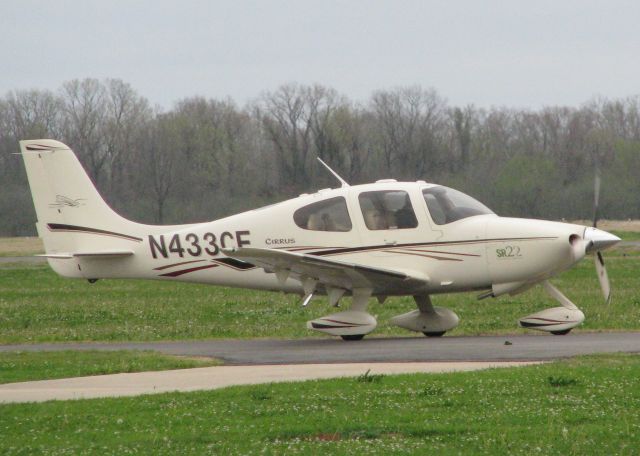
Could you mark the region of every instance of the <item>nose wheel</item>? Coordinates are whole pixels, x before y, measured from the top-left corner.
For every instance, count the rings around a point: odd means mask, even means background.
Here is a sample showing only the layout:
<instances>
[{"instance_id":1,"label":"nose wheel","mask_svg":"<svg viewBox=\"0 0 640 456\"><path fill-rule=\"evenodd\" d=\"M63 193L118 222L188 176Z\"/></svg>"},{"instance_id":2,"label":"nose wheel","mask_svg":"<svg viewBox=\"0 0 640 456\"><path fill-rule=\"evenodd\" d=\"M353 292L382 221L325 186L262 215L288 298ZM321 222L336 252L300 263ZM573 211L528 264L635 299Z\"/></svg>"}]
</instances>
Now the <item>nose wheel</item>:
<instances>
[{"instance_id":1,"label":"nose wheel","mask_svg":"<svg viewBox=\"0 0 640 456\"><path fill-rule=\"evenodd\" d=\"M436 332L423 332L423 333L426 337L430 337L434 338L437 337L441 337L447 332L445 331L440 331Z\"/></svg>"},{"instance_id":2,"label":"nose wheel","mask_svg":"<svg viewBox=\"0 0 640 456\"><path fill-rule=\"evenodd\" d=\"M555 307L538 312L520 319L519 323L521 327L529 329L534 329L548 332L554 335L566 335L575 327L581 324L584 319L584 314L570 300L548 281L544 281L543 286L548 293L562 305L561 307Z\"/></svg>"}]
</instances>

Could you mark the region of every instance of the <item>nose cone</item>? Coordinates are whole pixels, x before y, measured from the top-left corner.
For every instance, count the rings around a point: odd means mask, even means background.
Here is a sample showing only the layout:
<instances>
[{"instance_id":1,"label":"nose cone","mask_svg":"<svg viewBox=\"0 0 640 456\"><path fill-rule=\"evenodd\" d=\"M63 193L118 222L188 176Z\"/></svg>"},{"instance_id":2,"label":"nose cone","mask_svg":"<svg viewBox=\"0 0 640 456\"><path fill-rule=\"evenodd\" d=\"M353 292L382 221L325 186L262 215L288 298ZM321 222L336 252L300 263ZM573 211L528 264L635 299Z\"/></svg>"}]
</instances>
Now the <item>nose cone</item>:
<instances>
[{"instance_id":1,"label":"nose cone","mask_svg":"<svg viewBox=\"0 0 640 456\"><path fill-rule=\"evenodd\" d=\"M590 253L607 249L615 245L622 240L618 237L605 231L595 228L589 227L585 229L584 239L587 243L586 252Z\"/></svg>"}]
</instances>

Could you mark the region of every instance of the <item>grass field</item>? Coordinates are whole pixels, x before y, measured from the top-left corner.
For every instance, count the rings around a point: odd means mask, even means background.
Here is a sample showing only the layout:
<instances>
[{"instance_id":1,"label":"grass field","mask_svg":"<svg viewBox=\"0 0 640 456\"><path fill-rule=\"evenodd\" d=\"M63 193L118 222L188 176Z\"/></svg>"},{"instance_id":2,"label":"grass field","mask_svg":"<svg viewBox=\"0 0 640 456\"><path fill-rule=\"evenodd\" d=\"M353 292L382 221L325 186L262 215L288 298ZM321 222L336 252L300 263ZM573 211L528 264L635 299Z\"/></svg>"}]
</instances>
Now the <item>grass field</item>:
<instances>
[{"instance_id":1,"label":"grass field","mask_svg":"<svg viewBox=\"0 0 640 456\"><path fill-rule=\"evenodd\" d=\"M17 256L26 256L44 253L44 248L41 240L36 237L0 237L0 257Z\"/></svg>"},{"instance_id":2,"label":"grass field","mask_svg":"<svg viewBox=\"0 0 640 456\"><path fill-rule=\"evenodd\" d=\"M229 388L217 391L167 394L126 398L0 405L0 454L428 454L636 454L640 444L640 355L609 355L573 359L539 366L454 374L387 376L366 375L359 378ZM0 343L91 340L96 341L265 337L315 337L319 334L305 330L305 321L333 311L321 297L303 309L297 296L198 285L147 281L103 280L91 285L84 281L58 278L47 266L0 265ZM588 260L552 281L585 312L586 320L580 330L628 330L640 328L640 295L637 291L640 257L637 247L624 247L605 254L614 293L613 304L604 306L592 262ZM138 352L60 352L56 353L0 353L0 383L23 380L204 366L217 363ZM461 317L461 325L449 334L507 334L527 332L517 327L517 318L557 304L538 288L518 296L477 301L474 294L434 296L434 304L453 308ZM369 311L378 317L380 327L369 337L413 334L388 324L389 317L416 308L410 298L395 298L381 305L372 299ZM24 255L12 245L4 250L0 242L0 256ZM640 234L624 232L624 240L640 240ZM38 249L37 242L19 248Z\"/></svg>"},{"instance_id":3,"label":"grass field","mask_svg":"<svg viewBox=\"0 0 640 456\"><path fill-rule=\"evenodd\" d=\"M509 454L574 454L633 455L640 447L640 357L636 355L610 355L582 358L523 368L498 369L469 373L386 376L362 376L358 378L228 388L210 392L176 393L127 398L48 402L35 404L0 405L0 453L7 455L30 454L335 454Z\"/></svg>"},{"instance_id":4,"label":"grass field","mask_svg":"<svg viewBox=\"0 0 640 456\"><path fill-rule=\"evenodd\" d=\"M334 311L322 297L317 298L306 308L301 308L299 296L189 284L130 280L102 280L90 285L85 281L60 278L46 266L14 266L0 268L0 343L59 341L91 341L279 337L315 337L319 335L305 328L305 321ZM630 330L640 328L640 295L637 288L640 275L640 257L637 251L616 250L606 255L608 270L613 290L613 303L609 306L604 305L592 261L588 259L552 281L585 312L586 319L580 330ZM449 333L460 335L524 333L517 326L518 318L557 304L537 287L519 296L477 301L475 294L442 295L433 297L434 304L452 308L461 318L460 326ZM389 317L416 308L411 298L393 298L381 305L372 299L369 311L378 317L379 327L371 336L412 335L406 331L388 324Z\"/></svg>"},{"instance_id":5,"label":"grass field","mask_svg":"<svg viewBox=\"0 0 640 456\"><path fill-rule=\"evenodd\" d=\"M153 352L131 351L116 351L112 352L92 351L61 351L57 352L0 352L0 384L32 380L52 379L94 375L192 368L218 365L221 363L214 359L201 358L197 359L164 355Z\"/></svg>"}]
</instances>

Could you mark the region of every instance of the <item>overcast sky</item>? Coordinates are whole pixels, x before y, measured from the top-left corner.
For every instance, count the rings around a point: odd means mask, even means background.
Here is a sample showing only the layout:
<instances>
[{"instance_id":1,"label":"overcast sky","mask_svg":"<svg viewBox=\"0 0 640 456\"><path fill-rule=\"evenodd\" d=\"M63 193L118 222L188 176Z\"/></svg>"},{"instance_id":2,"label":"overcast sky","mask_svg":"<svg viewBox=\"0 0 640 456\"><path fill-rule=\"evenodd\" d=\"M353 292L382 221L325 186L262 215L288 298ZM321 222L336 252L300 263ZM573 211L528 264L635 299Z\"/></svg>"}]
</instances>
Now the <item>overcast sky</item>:
<instances>
[{"instance_id":1,"label":"overcast sky","mask_svg":"<svg viewBox=\"0 0 640 456\"><path fill-rule=\"evenodd\" d=\"M365 101L373 90L415 84L434 88L453 105L503 106L536 108L547 105L579 105L596 96L618 98L640 94L640 2L611 0L603 1L555 0L499 1L303 1L168 1L164 0L118 1L58 1L0 0L0 96L9 90L37 88L57 90L62 82L76 78L122 78L153 103L169 109L176 100L195 95L219 98L229 96L241 104L286 82L317 83L329 86L357 101Z\"/></svg>"}]
</instances>

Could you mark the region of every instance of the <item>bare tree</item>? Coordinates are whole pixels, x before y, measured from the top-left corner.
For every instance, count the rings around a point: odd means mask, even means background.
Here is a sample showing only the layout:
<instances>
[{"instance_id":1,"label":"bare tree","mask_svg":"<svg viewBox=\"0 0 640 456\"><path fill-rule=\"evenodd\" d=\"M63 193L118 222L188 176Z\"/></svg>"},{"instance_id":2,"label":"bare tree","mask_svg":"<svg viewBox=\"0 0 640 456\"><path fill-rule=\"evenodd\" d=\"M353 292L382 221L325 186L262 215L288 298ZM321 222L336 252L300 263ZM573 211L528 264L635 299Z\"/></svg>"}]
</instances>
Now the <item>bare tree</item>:
<instances>
[{"instance_id":1,"label":"bare tree","mask_svg":"<svg viewBox=\"0 0 640 456\"><path fill-rule=\"evenodd\" d=\"M106 173L108 173L109 184L109 190L112 194L117 191L120 196L127 196L123 191L127 173L126 168L131 159L130 155L137 153L137 149L143 130L148 128L153 115L152 111L147 100L136 93L130 85L118 79L110 79L105 82L105 106L104 123L100 126L102 141L104 148Z\"/></svg>"},{"instance_id":2,"label":"bare tree","mask_svg":"<svg viewBox=\"0 0 640 456\"><path fill-rule=\"evenodd\" d=\"M312 134L313 119L317 112L319 100L312 89L294 84L287 84L273 92L267 93L263 96L257 113L261 118L264 130L267 136L274 144L278 160L278 165L282 172L282 185L296 189L303 187L308 180L307 162L313 145Z\"/></svg>"},{"instance_id":3,"label":"bare tree","mask_svg":"<svg viewBox=\"0 0 640 456\"><path fill-rule=\"evenodd\" d=\"M375 92L365 105L356 104L329 87L289 84L263 94L255 103L240 109L231 99L220 100L195 97L180 100L169 112L152 111L148 102L128 84L118 79L66 81L58 93L37 90L10 92L0 99L0 233L33 233L32 215L14 208L31 207L24 168L14 153L19 139L42 137L59 138L73 148L104 196L127 215L147 221L170 222L206 220L335 183L315 162L315 156L322 157L352 184L387 177L412 180L418 178L454 186L468 192L502 212L545 217L589 217L594 168L600 167L603 177L603 207L611 212L604 216L627 217L640 215L640 182L637 178L640 152L640 96L617 100L595 99L579 108L558 106L534 110L497 108L451 107L434 90L413 86Z\"/></svg>"},{"instance_id":4,"label":"bare tree","mask_svg":"<svg viewBox=\"0 0 640 456\"><path fill-rule=\"evenodd\" d=\"M388 174L406 178L422 177L428 168L431 172L438 172L442 164L439 149L444 140L444 131L446 102L433 90L414 87L374 92L370 103L378 125L378 143L385 167Z\"/></svg>"},{"instance_id":5,"label":"bare tree","mask_svg":"<svg viewBox=\"0 0 640 456\"><path fill-rule=\"evenodd\" d=\"M140 153L135 156L134 167L139 177L136 182L139 195L150 196L154 209L153 221L161 224L167 222L167 214L168 204L176 189L176 183L185 177L185 170L183 157L181 156L179 127L175 120L176 115L172 113L157 114L155 121L151 123L142 135L143 140L140 146Z\"/></svg>"},{"instance_id":6,"label":"bare tree","mask_svg":"<svg viewBox=\"0 0 640 456\"><path fill-rule=\"evenodd\" d=\"M473 106L468 106L463 109L455 107L451 114L453 121L455 136L455 145L457 148L461 166L465 167L469 164L471 144L472 144L472 134L474 111Z\"/></svg>"},{"instance_id":7,"label":"bare tree","mask_svg":"<svg viewBox=\"0 0 640 456\"><path fill-rule=\"evenodd\" d=\"M45 138L57 135L60 131L60 110L61 106L60 99L50 91L30 90L26 91L9 92L5 99L5 110L4 115L6 119L5 127L12 136L18 139L34 139Z\"/></svg>"},{"instance_id":8,"label":"bare tree","mask_svg":"<svg viewBox=\"0 0 640 456\"><path fill-rule=\"evenodd\" d=\"M109 157L109 151L103 136L104 130L103 126L107 115L106 91L103 85L96 79L86 79L82 80L74 80L64 83L61 91L63 115L64 113L63 128L64 140L71 146L85 163L90 177L98 184L102 183Z\"/></svg>"}]
</instances>

